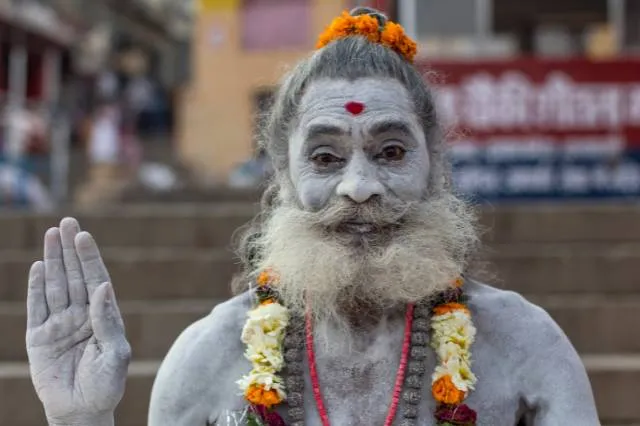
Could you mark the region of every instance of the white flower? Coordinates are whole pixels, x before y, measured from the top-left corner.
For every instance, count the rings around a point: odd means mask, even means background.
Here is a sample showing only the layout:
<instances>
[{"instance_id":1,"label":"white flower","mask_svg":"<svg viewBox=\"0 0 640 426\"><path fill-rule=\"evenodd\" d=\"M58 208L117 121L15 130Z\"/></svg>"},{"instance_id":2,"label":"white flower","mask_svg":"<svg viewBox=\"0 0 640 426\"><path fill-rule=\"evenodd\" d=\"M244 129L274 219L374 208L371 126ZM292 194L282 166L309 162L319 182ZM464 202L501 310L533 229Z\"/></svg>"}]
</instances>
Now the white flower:
<instances>
[{"instance_id":1,"label":"white flower","mask_svg":"<svg viewBox=\"0 0 640 426\"><path fill-rule=\"evenodd\" d=\"M247 347L245 353L245 357L255 365L258 365L271 368L274 372L279 370L283 367L284 361L282 353L279 345L275 345L271 346L267 345L261 346L251 346L253 345Z\"/></svg>"},{"instance_id":2,"label":"white flower","mask_svg":"<svg viewBox=\"0 0 640 426\"><path fill-rule=\"evenodd\" d=\"M246 322L242 332L242 342L249 346L261 347L268 346L272 347L279 345L283 334L281 330L277 330L269 333L270 334L265 333L263 327L259 324Z\"/></svg>"},{"instance_id":3,"label":"white flower","mask_svg":"<svg viewBox=\"0 0 640 426\"><path fill-rule=\"evenodd\" d=\"M286 308L276 302L271 304L261 305L252 310L248 314L248 318L243 328L241 339L246 345L245 356L254 365L251 373L238 382L244 392L253 385L259 385L267 390L274 389L283 397L284 391L281 379L276 374L284 366L284 361L281 347L288 321L288 314Z\"/></svg>"},{"instance_id":4,"label":"white flower","mask_svg":"<svg viewBox=\"0 0 640 426\"><path fill-rule=\"evenodd\" d=\"M273 324L277 326L280 325L286 326L288 322L288 312L285 307L278 303L271 303L269 304L261 305L252 310L248 313L250 321L257 321L266 325Z\"/></svg>"},{"instance_id":5,"label":"white flower","mask_svg":"<svg viewBox=\"0 0 640 426\"><path fill-rule=\"evenodd\" d=\"M432 318L432 345L436 350L444 344L451 342L456 344L465 350L469 349L475 338L476 330L472 323L470 316L466 312L460 311L453 312L436 316Z\"/></svg>"},{"instance_id":6,"label":"white flower","mask_svg":"<svg viewBox=\"0 0 640 426\"><path fill-rule=\"evenodd\" d=\"M439 345L435 348L439 359L444 362L445 362L451 358L458 357L465 357L465 351L457 344L450 342L445 342Z\"/></svg>"},{"instance_id":7,"label":"white flower","mask_svg":"<svg viewBox=\"0 0 640 426\"><path fill-rule=\"evenodd\" d=\"M461 391L466 392L473 389L477 379L471 370L471 357L470 348L475 338L476 332L469 313L463 310L456 310L445 314L432 316L431 324L432 330L431 345L435 350L440 362L432 376L433 383L444 376L450 376L455 387Z\"/></svg>"},{"instance_id":8,"label":"white flower","mask_svg":"<svg viewBox=\"0 0 640 426\"><path fill-rule=\"evenodd\" d=\"M284 386L281 378L274 374L269 372L258 370L260 369L254 369L247 375L237 382L241 390L244 392L252 386L259 386L268 391L273 389L277 392L281 399L285 399L286 397Z\"/></svg>"},{"instance_id":9,"label":"white flower","mask_svg":"<svg viewBox=\"0 0 640 426\"><path fill-rule=\"evenodd\" d=\"M447 375L451 377L453 383L459 391L467 392L471 389L473 389L477 379L471 370L469 361L461 357L450 357L447 361L436 367L435 371L432 378L434 382L442 377Z\"/></svg>"},{"instance_id":10,"label":"white flower","mask_svg":"<svg viewBox=\"0 0 640 426\"><path fill-rule=\"evenodd\" d=\"M248 314L248 318L244 326L241 338L244 343L250 345L273 345L278 344L288 324L288 314L286 308L277 303L272 303L267 305L261 305L252 310Z\"/></svg>"}]
</instances>

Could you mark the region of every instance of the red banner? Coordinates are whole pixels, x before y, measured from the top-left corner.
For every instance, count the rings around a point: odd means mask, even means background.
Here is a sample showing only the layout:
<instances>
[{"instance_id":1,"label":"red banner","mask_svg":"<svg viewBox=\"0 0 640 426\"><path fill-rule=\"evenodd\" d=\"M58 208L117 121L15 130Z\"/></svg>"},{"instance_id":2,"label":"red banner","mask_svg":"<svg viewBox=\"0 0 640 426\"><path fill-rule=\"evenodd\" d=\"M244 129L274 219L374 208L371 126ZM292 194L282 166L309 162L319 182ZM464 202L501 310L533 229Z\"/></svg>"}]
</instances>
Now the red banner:
<instances>
[{"instance_id":1,"label":"red banner","mask_svg":"<svg viewBox=\"0 0 640 426\"><path fill-rule=\"evenodd\" d=\"M565 194L563 188L578 194L640 194L640 76L640 60L623 59L614 61L594 62L584 59L556 60L521 59L509 61L431 63L420 65L428 79L436 85L436 97L441 117L446 127L456 130L453 148L454 164L458 164L463 187L472 192L486 191L498 197L506 194L525 195ZM508 187L513 174L521 177L512 179L523 184ZM481 177L478 173L484 173L486 184L478 183ZM609 166L612 161L617 161L615 171Z\"/></svg>"}]
</instances>

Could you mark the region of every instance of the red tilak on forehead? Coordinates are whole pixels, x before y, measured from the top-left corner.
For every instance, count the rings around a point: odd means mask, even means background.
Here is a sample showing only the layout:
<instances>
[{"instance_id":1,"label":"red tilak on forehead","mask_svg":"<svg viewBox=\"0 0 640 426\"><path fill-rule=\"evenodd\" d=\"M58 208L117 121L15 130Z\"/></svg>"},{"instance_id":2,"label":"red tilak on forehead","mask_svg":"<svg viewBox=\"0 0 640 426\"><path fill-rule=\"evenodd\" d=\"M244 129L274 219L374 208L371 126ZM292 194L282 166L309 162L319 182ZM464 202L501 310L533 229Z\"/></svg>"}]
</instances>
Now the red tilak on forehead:
<instances>
[{"instance_id":1,"label":"red tilak on forehead","mask_svg":"<svg viewBox=\"0 0 640 426\"><path fill-rule=\"evenodd\" d=\"M364 111L365 107L364 103L352 101L345 104L345 109L350 113L354 115L358 115L362 113Z\"/></svg>"}]
</instances>

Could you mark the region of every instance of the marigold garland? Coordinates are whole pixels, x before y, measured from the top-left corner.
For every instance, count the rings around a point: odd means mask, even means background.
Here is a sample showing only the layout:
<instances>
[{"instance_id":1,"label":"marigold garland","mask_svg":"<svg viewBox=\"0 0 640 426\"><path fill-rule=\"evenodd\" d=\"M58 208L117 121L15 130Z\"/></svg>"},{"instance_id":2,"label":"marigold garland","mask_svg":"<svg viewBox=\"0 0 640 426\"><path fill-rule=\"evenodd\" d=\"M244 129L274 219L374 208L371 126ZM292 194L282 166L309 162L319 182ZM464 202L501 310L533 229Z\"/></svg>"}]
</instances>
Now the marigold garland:
<instances>
[{"instance_id":1,"label":"marigold garland","mask_svg":"<svg viewBox=\"0 0 640 426\"><path fill-rule=\"evenodd\" d=\"M341 16L335 18L332 22L319 37L316 47L319 49L324 47L333 41L350 36L361 36L366 38L373 43L379 43L393 50L405 58L408 62L413 63L415 57L417 53L417 44L411 38L406 35L403 27L397 23L391 22L386 22L383 27L375 17L366 14L355 16L350 15L348 11L344 11Z\"/></svg>"},{"instance_id":2,"label":"marigold garland","mask_svg":"<svg viewBox=\"0 0 640 426\"><path fill-rule=\"evenodd\" d=\"M431 345L436 352L439 362L432 376L432 394L438 405L435 415L439 425L456 424L472 426L476 424L476 413L463 403L469 392L474 389L477 379L471 370L471 357L470 348L475 338L476 330L472 323L470 310L464 303L465 299L462 291L463 279L457 279L454 283L454 290L446 293L433 308L433 315L431 321L432 334ZM456 415L464 417L462 421L456 420Z\"/></svg>"},{"instance_id":3,"label":"marigold garland","mask_svg":"<svg viewBox=\"0 0 640 426\"><path fill-rule=\"evenodd\" d=\"M245 357L252 363L252 370L237 382L243 392L245 399L259 412L264 413L271 412L272 407L282 403L286 398L284 382L279 373L284 365L284 358L282 352L282 345L289 319L288 310L280 304L273 286L277 277L269 271L265 271L259 275L256 281L258 285L256 291L258 302L256 307L248 313L248 318L243 329L241 339L246 345ZM274 411L273 416L278 416Z\"/></svg>"},{"instance_id":4,"label":"marigold garland","mask_svg":"<svg viewBox=\"0 0 640 426\"><path fill-rule=\"evenodd\" d=\"M454 280L450 289L442 293L435 303L432 310L431 327L432 334L431 345L435 351L439 361L433 374L431 392L438 405L434 414L439 426L455 425L468 426L476 426L477 414L463 402L474 387L477 379L471 370L471 356L470 349L476 333L462 288L464 283L463 278ZM286 308L280 303L276 290L277 275L268 270L261 273L256 280L257 303L255 308L249 312L247 321L243 329L242 340L247 346L244 356L252 362L253 367L250 373L238 381L246 399L252 406L251 416L255 424L269 426L284 425L284 420L272 409L286 400L284 382L279 373L285 364L282 352L282 344L289 319Z\"/></svg>"}]
</instances>

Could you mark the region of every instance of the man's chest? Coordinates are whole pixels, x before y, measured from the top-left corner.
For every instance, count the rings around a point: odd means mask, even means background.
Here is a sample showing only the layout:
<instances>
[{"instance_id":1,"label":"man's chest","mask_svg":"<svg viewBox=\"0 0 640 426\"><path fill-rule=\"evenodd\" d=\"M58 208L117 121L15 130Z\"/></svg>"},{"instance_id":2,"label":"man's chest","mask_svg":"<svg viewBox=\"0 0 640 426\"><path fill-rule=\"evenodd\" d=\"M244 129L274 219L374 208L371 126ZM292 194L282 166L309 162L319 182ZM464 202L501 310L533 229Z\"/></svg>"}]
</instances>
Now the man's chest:
<instances>
[{"instance_id":1,"label":"man's chest","mask_svg":"<svg viewBox=\"0 0 640 426\"><path fill-rule=\"evenodd\" d=\"M404 380L398 388L398 373L400 365L400 354L382 359L356 362L334 358L318 361L318 383L320 392L314 392L314 383L307 369L304 375L305 383L304 398L305 426L322 426L321 418L317 400L319 396L331 425L347 426L352 425L384 426L389 418L393 415L393 425L404 425L436 426L435 412L437 407L431 391L431 376L436 366L435 353L429 353L424 360L424 372L421 376L421 386L409 386L407 382L411 382L412 373L405 371ZM470 392L465 402L471 408L478 414L477 426L516 426L523 412L519 394L502 368L497 368L496 363L484 365L480 362L475 364L477 374L485 380L479 383L474 391ZM394 404L394 393L399 391L398 403ZM281 414L287 420L287 408L283 407Z\"/></svg>"},{"instance_id":2,"label":"man's chest","mask_svg":"<svg viewBox=\"0 0 640 426\"><path fill-rule=\"evenodd\" d=\"M394 425L436 426L436 403L432 393L432 375L436 368L436 354L427 344L424 356L419 359L408 358L408 363L402 368L402 354L403 340L402 333L387 332L350 344L325 346L318 344L315 349L315 375L310 374L312 370L308 356L304 356L299 371L293 376L304 384L300 389L286 391L294 398L299 415L302 408L305 426L323 426L322 416L326 415L331 425L346 426L352 425L383 426L392 416ZM474 353L472 369L478 378L476 388L470 392L465 402L478 415L477 426L516 426L523 412L521 393L512 373L516 367L509 365L508 357L496 353L480 338L474 346L478 350ZM277 409L288 425L298 425L290 415L290 407L285 403ZM240 397L237 407L241 407L243 403ZM285 381L291 376L285 375Z\"/></svg>"},{"instance_id":3,"label":"man's chest","mask_svg":"<svg viewBox=\"0 0 640 426\"><path fill-rule=\"evenodd\" d=\"M394 404L395 375L398 365L392 362L347 368L337 366L333 369L322 368L330 365L318 362L318 373L319 395L313 389L313 382L307 368L303 374L305 385L303 392L304 426L323 426L318 408L317 396L319 396L331 425L344 426L366 426L384 425ZM478 376L483 378L469 395L464 403L477 412L477 426L516 426L524 411L518 394L513 385L500 369L475 364ZM436 426L435 414L436 404L431 392L431 372L435 366L435 362L427 360L427 368L421 388L412 392L404 385L395 412L393 425L403 425ZM229 411L220 416L217 425L223 426L239 426L245 424L237 421L243 416ZM276 409L289 426L297 425L289 415L289 407L286 403ZM235 406L240 414L245 403L238 395L237 400L229 406ZM417 418L415 414L415 407L417 407Z\"/></svg>"}]
</instances>

